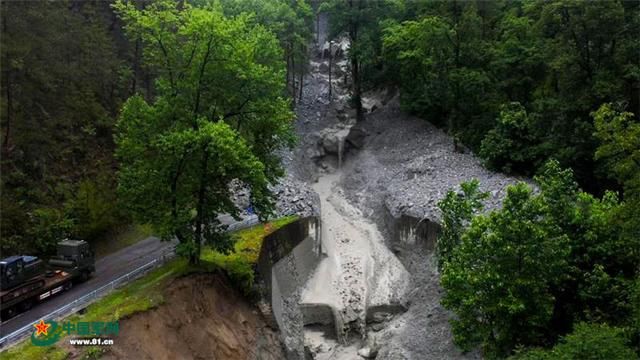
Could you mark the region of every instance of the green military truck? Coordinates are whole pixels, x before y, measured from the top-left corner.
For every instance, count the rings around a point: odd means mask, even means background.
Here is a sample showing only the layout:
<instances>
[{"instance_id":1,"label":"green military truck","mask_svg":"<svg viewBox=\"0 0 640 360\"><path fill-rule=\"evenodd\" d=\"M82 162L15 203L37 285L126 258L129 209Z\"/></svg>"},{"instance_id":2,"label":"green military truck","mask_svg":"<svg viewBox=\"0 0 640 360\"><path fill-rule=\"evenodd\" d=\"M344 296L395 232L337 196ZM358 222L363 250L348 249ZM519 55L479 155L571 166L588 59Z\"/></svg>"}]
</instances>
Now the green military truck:
<instances>
[{"instance_id":1,"label":"green military truck","mask_svg":"<svg viewBox=\"0 0 640 360\"><path fill-rule=\"evenodd\" d=\"M32 306L72 287L74 282L85 281L95 272L95 257L88 243L83 240L71 240L67 239L57 243L57 254L46 263L40 258L33 256L13 256L0 260L0 317L3 321L14 316L18 313L29 310Z\"/></svg>"}]
</instances>

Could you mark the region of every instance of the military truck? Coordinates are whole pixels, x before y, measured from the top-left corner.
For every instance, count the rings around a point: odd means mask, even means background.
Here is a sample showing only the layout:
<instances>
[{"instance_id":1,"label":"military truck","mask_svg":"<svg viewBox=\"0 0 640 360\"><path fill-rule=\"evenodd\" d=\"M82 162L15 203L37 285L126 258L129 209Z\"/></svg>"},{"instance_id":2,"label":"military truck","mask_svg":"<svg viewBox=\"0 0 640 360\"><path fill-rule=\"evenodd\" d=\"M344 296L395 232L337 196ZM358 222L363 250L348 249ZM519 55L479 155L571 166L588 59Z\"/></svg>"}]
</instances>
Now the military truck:
<instances>
[{"instance_id":1,"label":"military truck","mask_svg":"<svg viewBox=\"0 0 640 360\"><path fill-rule=\"evenodd\" d=\"M0 260L0 317L3 321L14 316L18 313L29 310L32 306L57 294L70 289L75 282L86 281L95 271L95 257L88 243L83 240L72 240L66 239L57 243L57 254L46 263L38 257L25 255L19 256L13 256Z\"/></svg>"}]
</instances>

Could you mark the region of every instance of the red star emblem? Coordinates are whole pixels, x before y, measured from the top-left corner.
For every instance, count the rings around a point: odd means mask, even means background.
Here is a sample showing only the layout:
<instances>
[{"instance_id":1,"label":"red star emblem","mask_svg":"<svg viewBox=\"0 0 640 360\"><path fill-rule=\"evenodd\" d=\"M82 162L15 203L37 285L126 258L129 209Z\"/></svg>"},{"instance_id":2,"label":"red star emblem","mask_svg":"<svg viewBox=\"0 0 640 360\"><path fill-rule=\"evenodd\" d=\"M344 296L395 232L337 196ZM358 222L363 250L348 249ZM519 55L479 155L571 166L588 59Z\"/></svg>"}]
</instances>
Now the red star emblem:
<instances>
[{"instance_id":1,"label":"red star emblem","mask_svg":"<svg viewBox=\"0 0 640 360\"><path fill-rule=\"evenodd\" d=\"M33 325L36 329L36 336L42 335L47 336L48 334L48 328L52 325L46 324L41 318L40 322Z\"/></svg>"}]
</instances>

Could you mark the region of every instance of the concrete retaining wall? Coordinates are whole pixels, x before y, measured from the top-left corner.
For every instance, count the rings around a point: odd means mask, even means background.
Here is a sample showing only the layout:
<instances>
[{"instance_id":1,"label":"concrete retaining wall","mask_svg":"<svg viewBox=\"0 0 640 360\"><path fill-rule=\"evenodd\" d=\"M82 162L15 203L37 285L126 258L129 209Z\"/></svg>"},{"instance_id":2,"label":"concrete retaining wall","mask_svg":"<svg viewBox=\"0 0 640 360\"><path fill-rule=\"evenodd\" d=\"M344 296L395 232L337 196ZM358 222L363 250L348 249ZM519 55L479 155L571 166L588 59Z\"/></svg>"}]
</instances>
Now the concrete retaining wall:
<instances>
[{"instance_id":1,"label":"concrete retaining wall","mask_svg":"<svg viewBox=\"0 0 640 360\"><path fill-rule=\"evenodd\" d=\"M429 251L434 251L437 243L437 237L442 228L439 224L428 219L421 219L407 215L402 215L398 218L393 217L388 211L385 221L387 229L391 236L392 242L391 246L410 247L416 246Z\"/></svg>"},{"instance_id":2,"label":"concrete retaining wall","mask_svg":"<svg viewBox=\"0 0 640 360\"><path fill-rule=\"evenodd\" d=\"M265 238L256 266L256 286L263 300L270 302L270 314L264 314L271 318L272 325L276 323L282 334L288 358L293 359L300 359L304 358L303 328L304 324L304 317L299 305L301 291L307 280L313 273L320 259L320 235L319 220L315 217L306 217L298 220L279 229Z\"/></svg>"}]
</instances>

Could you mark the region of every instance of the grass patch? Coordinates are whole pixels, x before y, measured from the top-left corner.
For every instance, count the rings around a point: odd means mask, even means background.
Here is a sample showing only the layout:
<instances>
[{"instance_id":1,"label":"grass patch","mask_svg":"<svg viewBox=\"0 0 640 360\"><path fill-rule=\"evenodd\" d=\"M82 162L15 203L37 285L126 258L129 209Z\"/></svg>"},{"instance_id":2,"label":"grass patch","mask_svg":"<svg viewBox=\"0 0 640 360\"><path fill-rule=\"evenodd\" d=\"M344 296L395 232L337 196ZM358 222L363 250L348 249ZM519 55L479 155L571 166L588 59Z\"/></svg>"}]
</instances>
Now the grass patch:
<instances>
[{"instance_id":1,"label":"grass patch","mask_svg":"<svg viewBox=\"0 0 640 360\"><path fill-rule=\"evenodd\" d=\"M145 276L122 288L117 290L98 301L88 306L84 314L80 315L75 315L68 320L72 321L114 321L138 312L145 311L155 307L163 302L162 291L166 280L185 273L189 268L185 259L175 259L160 267L154 270Z\"/></svg>"},{"instance_id":2,"label":"grass patch","mask_svg":"<svg viewBox=\"0 0 640 360\"><path fill-rule=\"evenodd\" d=\"M249 228L237 231L231 234L235 241L234 249L230 254L224 254L216 251L209 247L203 248L201 256L202 260L210 262L225 270L235 284L247 295L251 292L254 279L254 266L257 261L264 238L268 235L282 227L296 220L298 216L288 216L263 224L259 224Z\"/></svg>"},{"instance_id":3,"label":"grass patch","mask_svg":"<svg viewBox=\"0 0 640 360\"><path fill-rule=\"evenodd\" d=\"M41 347L34 346L29 342L23 342L23 343L13 347L6 351L0 353L0 359L5 360L41 359L46 360L61 360L66 359L69 355L67 351L57 346Z\"/></svg>"},{"instance_id":4,"label":"grass patch","mask_svg":"<svg viewBox=\"0 0 640 360\"><path fill-rule=\"evenodd\" d=\"M152 235L152 229L150 225L145 225L131 224L123 227L93 241L92 246L96 254L96 258L100 258L136 243Z\"/></svg>"}]
</instances>

